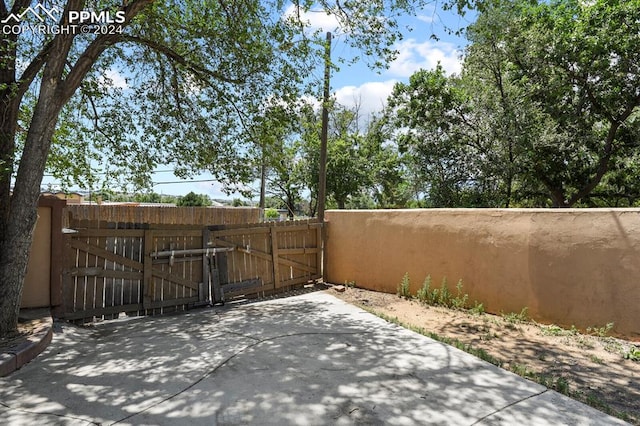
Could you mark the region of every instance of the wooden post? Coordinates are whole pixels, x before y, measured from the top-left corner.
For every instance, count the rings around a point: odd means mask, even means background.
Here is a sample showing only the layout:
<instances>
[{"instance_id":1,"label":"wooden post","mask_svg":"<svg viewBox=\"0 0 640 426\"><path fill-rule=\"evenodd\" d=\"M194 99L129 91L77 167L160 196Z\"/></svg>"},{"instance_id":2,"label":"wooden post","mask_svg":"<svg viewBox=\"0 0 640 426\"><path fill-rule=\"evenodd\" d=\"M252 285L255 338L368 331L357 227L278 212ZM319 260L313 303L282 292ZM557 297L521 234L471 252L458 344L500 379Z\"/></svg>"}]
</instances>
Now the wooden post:
<instances>
[{"instance_id":1,"label":"wooden post","mask_svg":"<svg viewBox=\"0 0 640 426\"><path fill-rule=\"evenodd\" d=\"M324 218L326 197L326 179L327 157L328 122L328 107L330 91L330 69L331 33L327 32L326 38L325 57L324 89L323 100L322 118L321 141L320 154L319 177L318 202L318 218L320 222L324 222Z\"/></svg>"}]
</instances>

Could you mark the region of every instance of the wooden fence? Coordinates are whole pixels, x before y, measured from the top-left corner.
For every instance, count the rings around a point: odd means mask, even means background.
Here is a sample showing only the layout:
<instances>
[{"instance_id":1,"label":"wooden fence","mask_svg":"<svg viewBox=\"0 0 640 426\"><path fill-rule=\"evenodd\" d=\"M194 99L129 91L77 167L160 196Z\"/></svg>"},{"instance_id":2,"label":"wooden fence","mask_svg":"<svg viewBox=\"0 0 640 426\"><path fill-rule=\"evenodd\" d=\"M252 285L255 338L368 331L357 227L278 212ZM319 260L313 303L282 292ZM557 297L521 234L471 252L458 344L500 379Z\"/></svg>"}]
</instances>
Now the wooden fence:
<instances>
[{"instance_id":1,"label":"wooden fence","mask_svg":"<svg viewBox=\"0 0 640 426\"><path fill-rule=\"evenodd\" d=\"M145 315L185 309L193 306L210 304L286 291L303 285L320 277L322 260L321 224L315 221L301 222L268 223L236 226L222 225L196 228L168 229L157 227L146 229L89 229L69 230L65 235L65 265L63 269L62 298L62 317L71 320L89 321L97 318L110 319L124 313L130 315Z\"/></svg>"},{"instance_id":2,"label":"wooden fence","mask_svg":"<svg viewBox=\"0 0 640 426\"><path fill-rule=\"evenodd\" d=\"M261 221L260 209L247 207L184 207L162 206L144 206L133 204L104 204L100 205L74 204L68 204L63 212L64 220L64 226L68 228L102 228L114 223L123 224L137 224L191 226L206 226L212 224L236 224L255 223Z\"/></svg>"},{"instance_id":3,"label":"wooden fence","mask_svg":"<svg viewBox=\"0 0 640 426\"><path fill-rule=\"evenodd\" d=\"M286 291L320 277L322 261L322 224L317 221L300 221L296 222L283 222L260 225L216 226L207 229L209 246L219 250L230 249L215 256L213 283L219 282L222 294L214 294L214 299L229 298L257 293L262 294ZM213 285L214 290L218 289L218 285Z\"/></svg>"}]
</instances>

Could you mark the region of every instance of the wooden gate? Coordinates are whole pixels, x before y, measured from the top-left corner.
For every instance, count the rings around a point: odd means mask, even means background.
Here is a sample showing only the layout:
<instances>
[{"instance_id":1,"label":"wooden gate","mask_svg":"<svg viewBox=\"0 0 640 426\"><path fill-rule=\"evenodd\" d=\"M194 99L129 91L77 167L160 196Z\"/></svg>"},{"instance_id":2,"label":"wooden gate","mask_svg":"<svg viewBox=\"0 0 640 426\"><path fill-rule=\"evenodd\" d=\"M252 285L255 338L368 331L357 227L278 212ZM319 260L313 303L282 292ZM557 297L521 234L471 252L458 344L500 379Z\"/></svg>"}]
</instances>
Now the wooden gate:
<instances>
[{"instance_id":1,"label":"wooden gate","mask_svg":"<svg viewBox=\"0 0 640 426\"><path fill-rule=\"evenodd\" d=\"M146 315L185 309L194 306L227 301L241 297L252 297L286 291L320 277L321 253L321 224L317 222L287 222L280 224L268 224L213 226L204 228L156 229L86 229L67 232L65 236L65 264L63 268L62 318L71 320L90 321L96 319L112 319L123 313L130 315Z\"/></svg>"},{"instance_id":2,"label":"wooden gate","mask_svg":"<svg viewBox=\"0 0 640 426\"><path fill-rule=\"evenodd\" d=\"M91 320L95 317L108 319L123 313L134 315L155 314L183 308L200 303L209 303L208 287L202 284L203 256L185 257L157 256L157 253L188 250L202 247L202 229L147 230L129 229L86 229L66 234L66 258L63 270L63 295L64 319Z\"/></svg>"},{"instance_id":3,"label":"wooden gate","mask_svg":"<svg viewBox=\"0 0 640 426\"><path fill-rule=\"evenodd\" d=\"M210 270L210 281L212 285L214 301L224 301L239 297L261 296L290 290L320 278L322 261L322 223L314 221L276 222L260 224L215 226L208 228L208 246L217 250L230 250L218 252L213 258Z\"/></svg>"}]
</instances>

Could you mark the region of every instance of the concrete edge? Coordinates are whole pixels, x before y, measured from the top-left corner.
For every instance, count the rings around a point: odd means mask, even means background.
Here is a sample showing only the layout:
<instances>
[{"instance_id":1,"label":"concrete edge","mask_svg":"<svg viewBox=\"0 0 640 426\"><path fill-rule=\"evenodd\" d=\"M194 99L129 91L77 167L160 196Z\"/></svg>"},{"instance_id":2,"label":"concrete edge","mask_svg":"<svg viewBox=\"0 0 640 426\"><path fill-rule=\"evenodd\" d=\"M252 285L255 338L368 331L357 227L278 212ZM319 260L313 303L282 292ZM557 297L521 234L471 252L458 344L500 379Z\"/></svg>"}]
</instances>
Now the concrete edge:
<instances>
[{"instance_id":1,"label":"concrete edge","mask_svg":"<svg viewBox=\"0 0 640 426\"><path fill-rule=\"evenodd\" d=\"M53 334L53 319L48 315L45 325L19 343L2 353L0 353L0 377L4 377L19 369L32 360L46 349L52 340Z\"/></svg>"}]
</instances>

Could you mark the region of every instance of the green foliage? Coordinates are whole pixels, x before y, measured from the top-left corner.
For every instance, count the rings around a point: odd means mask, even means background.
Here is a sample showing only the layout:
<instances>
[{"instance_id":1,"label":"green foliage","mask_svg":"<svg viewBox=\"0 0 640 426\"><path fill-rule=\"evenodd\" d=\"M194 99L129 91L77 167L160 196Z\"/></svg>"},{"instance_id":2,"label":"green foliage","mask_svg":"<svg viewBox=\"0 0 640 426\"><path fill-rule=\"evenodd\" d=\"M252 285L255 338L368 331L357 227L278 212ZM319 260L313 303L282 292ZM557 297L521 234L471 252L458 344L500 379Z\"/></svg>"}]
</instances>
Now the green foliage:
<instances>
[{"instance_id":1,"label":"green foliage","mask_svg":"<svg viewBox=\"0 0 640 426\"><path fill-rule=\"evenodd\" d=\"M640 360L640 348L633 346L624 354L624 358L632 361L639 362Z\"/></svg>"},{"instance_id":2,"label":"green foliage","mask_svg":"<svg viewBox=\"0 0 640 426\"><path fill-rule=\"evenodd\" d=\"M268 208L264 210L265 218L268 220L275 220L279 219L280 215L278 211L276 209L270 208Z\"/></svg>"},{"instance_id":3,"label":"green foliage","mask_svg":"<svg viewBox=\"0 0 640 426\"><path fill-rule=\"evenodd\" d=\"M478 302L479 301L475 301L474 304L474 306L469 309L471 313L478 315L485 313L485 309L483 304Z\"/></svg>"},{"instance_id":4,"label":"green foliage","mask_svg":"<svg viewBox=\"0 0 640 426\"><path fill-rule=\"evenodd\" d=\"M528 307L525 307L518 313L513 312L507 313L502 312L502 316L505 321L511 324L523 323L529 321L528 311Z\"/></svg>"},{"instance_id":5,"label":"green foliage","mask_svg":"<svg viewBox=\"0 0 640 426\"><path fill-rule=\"evenodd\" d=\"M456 285L456 295L454 296L448 289L446 277L444 277L440 288L431 288L432 279L429 274L425 279L422 286L417 292L417 299L424 304L442 306L455 309L466 309L468 301L468 294L463 293L463 284L461 279ZM473 309L475 313L481 313L485 311L483 305L476 302Z\"/></svg>"},{"instance_id":6,"label":"green foliage","mask_svg":"<svg viewBox=\"0 0 640 426\"><path fill-rule=\"evenodd\" d=\"M638 164L637 142L640 134L640 99L637 94L640 71L635 65L640 59L640 5L638 1L551 2L519 0L515 1L478 2L478 19L467 30L468 41L461 76L446 76L442 68L417 71L406 84L398 82L389 101L388 119L399 129L393 138L405 153L405 164L418 177L419 189L426 194L425 203L431 207L515 207L623 206L636 204L640 198L640 188L633 172Z\"/></svg>"},{"instance_id":7,"label":"green foliage","mask_svg":"<svg viewBox=\"0 0 640 426\"><path fill-rule=\"evenodd\" d=\"M599 327L588 327L586 330L587 334L590 334L599 337L603 338L609 335L614 326L614 322L609 322L611 323L607 323L605 326Z\"/></svg>"},{"instance_id":8,"label":"green foliage","mask_svg":"<svg viewBox=\"0 0 640 426\"><path fill-rule=\"evenodd\" d=\"M195 194L194 192L190 192L177 200L177 206L182 207L202 207L211 205L211 200L207 195L201 194Z\"/></svg>"},{"instance_id":9,"label":"green foliage","mask_svg":"<svg viewBox=\"0 0 640 426\"><path fill-rule=\"evenodd\" d=\"M423 284L421 288L417 291L417 299L421 302L427 304L432 304L431 301L430 295L431 295L430 289L431 283L431 277L432 276L428 275L423 282Z\"/></svg>"},{"instance_id":10,"label":"green foliage","mask_svg":"<svg viewBox=\"0 0 640 426\"><path fill-rule=\"evenodd\" d=\"M410 281L409 274L405 273L401 281L398 286L397 290L397 294L399 297L403 297L407 299L411 299L410 286Z\"/></svg>"},{"instance_id":11,"label":"green foliage","mask_svg":"<svg viewBox=\"0 0 640 426\"><path fill-rule=\"evenodd\" d=\"M458 309L465 309L467 305L468 299L468 294L462 294L462 287L463 289L462 279L460 279L456 285L456 295L451 301L453 308Z\"/></svg>"}]
</instances>

